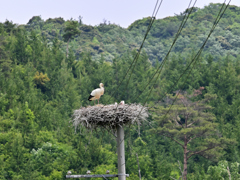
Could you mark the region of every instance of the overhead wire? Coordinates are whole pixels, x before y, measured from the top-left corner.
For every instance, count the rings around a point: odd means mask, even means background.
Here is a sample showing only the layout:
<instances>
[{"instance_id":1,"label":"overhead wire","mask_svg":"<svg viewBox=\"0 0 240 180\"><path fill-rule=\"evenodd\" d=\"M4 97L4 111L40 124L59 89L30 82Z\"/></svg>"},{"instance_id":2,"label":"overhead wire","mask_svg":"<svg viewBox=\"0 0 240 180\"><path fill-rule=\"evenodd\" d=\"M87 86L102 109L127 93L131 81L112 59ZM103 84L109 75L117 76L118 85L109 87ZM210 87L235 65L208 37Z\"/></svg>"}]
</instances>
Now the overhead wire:
<instances>
[{"instance_id":1,"label":"overhead wire","mask_svg":"<svg viewBox=\"0 0 240 180\"><path fill-rule=\"evenodd\" d=\"M143 44L151 28L153 23L156 18L156 16L159 10L163 0L161 0L160 4L159 5L158 4L158 0L157 2L154 9L151 20L150 25L148 27L147 31L145 35L144 40L141 45L138 52L135 57L136 59L135 63L134 64L133 68L128 79L127 83L125 87L125 90L123 91L127 91L126 90L131 78L131 76L134 70L137 63L137 61L139 57L141 50L143 46ZM118 108L119 104L117 104L115 112L115 114ZM157 10L156 9L157 5L159 6L158 7ZM125 111L127 109L126 107ZM154 11L156 10L156 12Z\"/></svg>"},{"instance_id":2,"label":"overhead wire","mask_svg":"<svg viewBox=\"0 0 240 180\"><path fill-rule=\"evenodd\" d=\"M193 63L194 63L187 76L185 79L185 80L182 86L182 88L184 84L185 86L186 81L190 74L193 68L196 63L198 58L201 54L201 53L207 42L212 33L220 20L224 14L231 1L232 0L229 0L229 1L224 10L222 11L223 8L226 1L227 0L225 0L218 14L216 19L215 20L211 29L206 39L198 52L191 62L189 64L182 74L181 74L176 83L173 83L175 84L171 87L171 91L173 89L174 85L176 85L181 78L191 65ZM168 113L169 113L170 109L176 100L175 99L169 109L169 111L165 114L165 118L167 114ZM144 103L143 107L145 106L147 99L148 101L149 95L151 92L151 90L147 97L145 102ZM142 109L141 110L136 118L138 118L138 117L141 113ZM151 89L152 90L155 84L154 83ZM162 97L164 98L166 95L166 94Z\"/></svg>"},{"instance_id":3,"label":"overhead wire","mask_svg":"<svg viewBox=\"0 0 240 180\"><path fill-rule=\"evenodd\" d=\"M151 19L148 27L146 32L142 43L139 49L138 50L137 55L136 53L135 57L133 61L133 65L134 64L131 72L129 76L128 80L126 84L125 89L125 91L130 81L131 77L132 74L134 70L137 63L137 61L141 52L142 49L145 41L150 30L156 18L156 16L158 12L163 0L161 0L159 6L158 4L159 0L157 0L156 4L155 5L154 11L153 11ZM126 74L123 80L122 81L124 80L127 74ZM122 82L121 82L118 87L120 86Z\"/></svg>"},{"instance_id":4,"label":"overhead wire","mask_svg":"<svg viewBox=\"0 0 240 180\"><path fill-rule=\"evenodd\" d=\"M202 51L205 46L207 41L215 28L218 23L223 15L223 14L225 11L227 7L226 5L226 7L222 14L221 15L220 17L220 13L221 13L224 6L224 3L221 7L221 8L218 14L216 19L215 20L211 29L208 35L203 44L198 52L192 60L188 65L187 67L175 82L174 85L172 85L169 91L171 92L176 84L177 84L182 77L189 68L194 61L199 57ZM167 94L166 92L165 95L160 99L163 99ZM194 64L195 66L196 61ZM226 0L224 2L225 4ZM219 16L219 20L218 18Z\"/></svg>"},{"instance_id":5,"label":"overhead wire","mask_svg":"<svg viewBox=\"0 0 240 180\"><path fill-rule=\"evenodd\" d=\"M220 19L217 21L217 19L222 11L223 7L224 6L222 6L217 16L217 17L214 22L209 34L203 44L198 52L192 60L187 67L175 82L174 85L172 85L169 91L172 91L174 87L182 77L191 65L195 60L196 59L199 57L205 45L211 34L215 28ZM163 98L167 95L165 94ZM219 17L222 17L223 13L222 15ZM224 2L225 4L226 0Z\"/></svg>"},{"instance_id":6,"label":"overhead wire","mask_svg":"<svg viewBox=\"0 0 240 180\"><path fill-rule=\"evenodd\" d=\"M145 86L141 93L137 96L135 97L133 101L134 101L140 97L152 81L157 74L158 74L158 75L154 83L155 84L162 70L164 65L167 60L169 55L177 40L181 32L187 21L189 17L192 12L193 8L195 5L197 1L198 0L195 0L195 1L189 12L185 14L178 29L178 32L176 34L172 44L170 47L168 52L163 60L159 66L156 71ZM187 9L188 11L192 3L192 0L190 0L190 2ZM130 105L125 109L126 110Z\"/></svg>"},{"instance_id":7,"label":"overhead wire","mask_svg":"<svg viewBox=\"0 0 240 180\"><path fill-rule=\"evenodd\" d=\"M160 72L158 73L161 73L163 67L171 51L177 40L177 39L179 36L189 17L192 11L192 9L191 10L188 14L188 16L186 13L179 27L178 32L177 32L172 44L170 47L169 51L168 52L163 60L157 69L157 70L150 79L150 80L145 86L141 93L137 96L136 97L133 101L134 101L142 95L142 94L146 89L151 82L154 78L160 69ZM191 0L188 6L188 10L191 4L192 0ZM194 3L192 8L193 8L195 4L197 0L195 0L195 3ZM186 17L186 21L185 19Z\"/></svg>"},{"instance_id":8,"label":"overhead wire","mask_svg":"<svg viewBox=\"0 0 240 180\"><path fill-rule=\"evenodd\" d=\"M186 14L185 14L183 19L182 20L177 33L176 34L172 44L167 54L164 59L160 65L157 69L157 70L151 78L149 82L147 84L144 89L134 100L138 98L143 92L143 91L147 89L146 88L151 82L154 78L154 77L158 72L158 74L149 93L143 106L144 107L149 96L154 86L154 85L159 77L159 76L166 61L170 53L180 34L188 19L197 1L198 0L195 0L194 4L193 5L190 10L189 12L189 9L192 3L192 0L190 0L190 2L187 9ZM138 118L143 108L142 108L139 113L137 117L135 118ZM131 105L127 106L124 110L128 109ZM140 137L140 129L138 126L139 133L138 133ZM160 72L157 71L161 70L160 71ZM116 110L117 112L117 107Z\"/></svg>"},{"instance_id":9,"label":"overhead wire","mask_svg":"<svg viewBox=\"0 0 240 180\"><path fill-rule=\"evenodd\" d=\"M134 68L135 68L135 65L137 61L142 48L145 41L150 30L155 19L154 15L153 17L155 10L156 12L156 8L158 4L159 0L157 0L156 4L155 5L153 13L149 24L146 32L140 47L137 54L135 55L134 59L130 65L130 66L127 71L125 75L118 85L115 91L113 92L108 101L109 102L118 89L125 79L131 69L133 71ZM133 69L132 68L132 66L134 67ZM162 3L163 0L161 0ZM160 4L161 6L161 3Z\"/></svg>"},{"instance_id":10,"label":"overhead wire","mask_svg":"<svg viewBox=\"0 0 240 180\"><path fill-rule=\"evenodd\" d=\"M220 16L219 15L221 12L223 8L226 1L227 0L225 0L223 4L215 21L214 22L213 26L209 34L206 39L201 48L198 52L194 59L195 59L194 62L192 61L193 64L182 85L180 89L182 89L184 85L185 85L187 80L193 69L198 59L202 52L205 45L206 45L207 41L211 35L218 23L224 14L231 1L232 0L229 0L229 1L225 8ZM176 95L176 96L173 101L168 110L164 116L165 119L167 115L170 111L173 105L176 101L179 94L179 91ZM191 65L187 66L190 67L190 66ZM219 16L219 20L218 18Z\"/></svg>"},{"instance_id":11,"label":"overhead wire","mask_svg":"<svg viewBox=\"0 0 240 180\"><path fill-rule=\"evenodd\" d=\"M140 53L144 43L151 28L153 23L154 22L156 18L155 17L157 14L159 10L163 0L159 1L161 2L159 3L158 4L159 0L157 0L156 5L155 3L154 11L153 11L151 19L144 37L140 47L137 54L135 55L134 59L130 65L130 66L127 71L123 78L118 85L116 89L110 96L110 98L106 101L108 102L112 99L113 95L117 92L118 89L125 79L131 69L132 69L132 73L134 69L138 59ZM131 75L128 80L127 86L129 82L129 81L131 77ZM100 111L104 106L99 110Z\"/></svg>"}]
</instances>

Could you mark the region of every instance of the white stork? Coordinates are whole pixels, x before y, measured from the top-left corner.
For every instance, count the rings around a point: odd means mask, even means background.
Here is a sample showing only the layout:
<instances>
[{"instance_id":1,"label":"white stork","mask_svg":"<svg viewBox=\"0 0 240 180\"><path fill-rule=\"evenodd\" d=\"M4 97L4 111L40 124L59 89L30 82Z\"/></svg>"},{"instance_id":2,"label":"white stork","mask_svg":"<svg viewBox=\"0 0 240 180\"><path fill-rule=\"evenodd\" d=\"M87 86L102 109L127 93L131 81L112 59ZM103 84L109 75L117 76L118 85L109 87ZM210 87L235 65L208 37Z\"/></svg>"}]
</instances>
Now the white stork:
<instances>
[{"instance_id":1,"label":"white stork","mask_svg":"<svg viewBox=\"0 0 240 180\"><path fill-rule=\"evenodd\" d=\"M98 100L98 104L99 104L99 100L102 94L103 96L104 92L104 87L103 83L101 83L99 84L100 88L98 88L92 91L88 99L90 101L98 99L96 100ZM95 105L95 100L94 103Z\"/></svg>"},{"instance_id":2,"label":"white stork","mask_svg":"<svg viewBox=\"0 0 240 180\"><path fill-rule=\"evenodd\" d=\"M125 101L122 101L118 104L123 105L125 104Z\"/></svg>"}]
</instances>

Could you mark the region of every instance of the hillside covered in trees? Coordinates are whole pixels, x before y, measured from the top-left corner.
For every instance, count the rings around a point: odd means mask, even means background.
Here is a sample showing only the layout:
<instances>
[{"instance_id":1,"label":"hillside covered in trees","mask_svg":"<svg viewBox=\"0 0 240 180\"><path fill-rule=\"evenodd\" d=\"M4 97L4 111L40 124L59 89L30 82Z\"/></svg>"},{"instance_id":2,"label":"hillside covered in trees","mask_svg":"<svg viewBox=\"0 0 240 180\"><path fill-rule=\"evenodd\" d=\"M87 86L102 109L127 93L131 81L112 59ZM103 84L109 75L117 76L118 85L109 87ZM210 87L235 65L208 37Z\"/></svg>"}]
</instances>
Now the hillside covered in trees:
<instances>
[{"instance_id":1,"label":"hillside covered in trees","mask_svg":"<svg viewBox=\"0 0 240 180\"><path fill-rule=\"evenodd\" d=\"M71 170L73 174L86 174L86 170L90 170L95 174L104 174L108 168L113 173L117 173L116 138L106 131L90 132L83 128L80 132L76 132L69 122L75 109L90 105L87 99L91 91L99 86L100 82L104 83L105 93L99 101L103 104L109 104L123 100L127 103L139 103L148 105L150 114L149 123L143 124L139 131L138 127L132 126L125 128L126 170L130 175L129 180L139 180L136 153L138 154L141 171L142 179L157 180L179 179L182 175L184 156L188 154L187 169L187 178L193 180L207 179L211 180L226 179L239 179L240 145L240 55L240 7L229 6L207 43L204 50L192 70L187 70L183 73L207 37L211 27L222 4L210 4L202 9L194 8L174 47L163 68L159 77L153 81L149 82L167 53L172 43L182 19L187 11L175 16L156 20L151 29L133 71L127 72L137 54L147 28L150 18L145 18L135 21L126 29L114 24L104 22L94 27L84 24L80 16L79 21L70 20L66 21L62 18L49 19L44 22L39 15L31 18L26 25L17 25L7 20L0 24L0 179L7 180L11 179L16 180L42 180L65 179L66 171ZM68 37L66 29L71 22L76 25L78 31ZM172 103L172 109L168 110Z\"/></svg>"},{"instance_id":2,"label":"hillside covered in trees","mask_svg":"<svg viewBox=\"0 0 240 180\"><path fill-rule=\"evenodd\" d=\"M84 24L83 18L80 15L78 21L81 34L75 37L74 41L71 42L70 45L78 60L81 52L89 52L94 60L99 59L102 55L106 61L112 61L114 57L119 56L126 52L139 48L151 19L152 18L148 17L138 20L133 23L126 29L105 20L97 26L91 26ZM203 42L206 38L222 4L211 4L202 9L194 8L173 50L174 53L180 53L185 56L195 50L199 49ZM226 54L237 56L240 50L240 38L239 40L240 28L239 22L240 16L240 7L230 5L218 25L208 42L205 49L205 53L210 53L216 56L222 56ZM167 53L182 20L187 11L173 17L169 17L162 19L157 19L154 23L152 28L144 45L144 50L148 55L149 59L153 62L157 60L161 61ZM33 16L24 27L29 33L32 29L38 34L45 37L50 45L56 36L59 40L63 40L62 36L64 32L64 28L66 23L62 17L43 21L40 16ZM62 46L66 46L65 42Z\"/></svg>"}]
</instances>

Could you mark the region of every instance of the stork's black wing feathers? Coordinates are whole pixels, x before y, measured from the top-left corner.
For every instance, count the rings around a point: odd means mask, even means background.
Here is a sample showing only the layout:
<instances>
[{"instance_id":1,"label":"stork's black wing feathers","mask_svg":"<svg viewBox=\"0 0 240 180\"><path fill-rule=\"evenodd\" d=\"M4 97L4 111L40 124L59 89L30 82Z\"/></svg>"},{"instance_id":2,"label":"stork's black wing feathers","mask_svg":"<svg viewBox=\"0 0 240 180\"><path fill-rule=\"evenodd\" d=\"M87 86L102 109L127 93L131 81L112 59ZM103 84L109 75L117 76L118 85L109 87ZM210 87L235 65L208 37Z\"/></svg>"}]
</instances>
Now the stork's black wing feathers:
<instances>
[{"instance_id":1,"label":"stork's black wing feathers","mask_svg":"<svg viewBox=\"0 0 240 180\"><path fill-rule=\"evenodd\" d=\"M90 95L88 99L89 101L93 101L90 99L95 96Z\"/></svg>"}]
</instances>

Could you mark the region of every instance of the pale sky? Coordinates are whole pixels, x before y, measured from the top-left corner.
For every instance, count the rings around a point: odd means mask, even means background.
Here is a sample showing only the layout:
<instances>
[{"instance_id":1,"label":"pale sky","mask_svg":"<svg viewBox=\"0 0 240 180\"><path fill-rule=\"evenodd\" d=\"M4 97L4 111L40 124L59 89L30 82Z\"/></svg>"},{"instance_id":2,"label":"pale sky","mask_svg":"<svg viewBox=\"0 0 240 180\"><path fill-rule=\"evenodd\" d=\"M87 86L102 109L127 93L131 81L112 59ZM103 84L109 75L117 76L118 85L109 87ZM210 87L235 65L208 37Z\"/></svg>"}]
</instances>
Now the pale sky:
<instances>
[{"instance_id":1,"label":"pale sky","mask_svg":"<svg viewBox=\"0 0 240 180\"><path fill-rule=\"evenodd\" d=\"M156 2L156 0L0 0L1 7L0 16L0 22L5 22L6 18L14 23L19 24L25 24L34 16L41 16L41 18L45 20L51 18L61 17L65 20L72 18L78 20L78 17L82 15L84 24L97 25L104 21L103 19L119 25L126 28L137 19L141 19L145 17L151 16ZM178 14L186 9L190 1L191 0L164 0L157 15L157 19L162 18L169 16L173 16L174 13ZM225 0L198 0L195 6L201 8L210 3L223 3ZM230 4L233 5L240 6L240 0L232 0Z\"/></svg>"}]
</instances>

